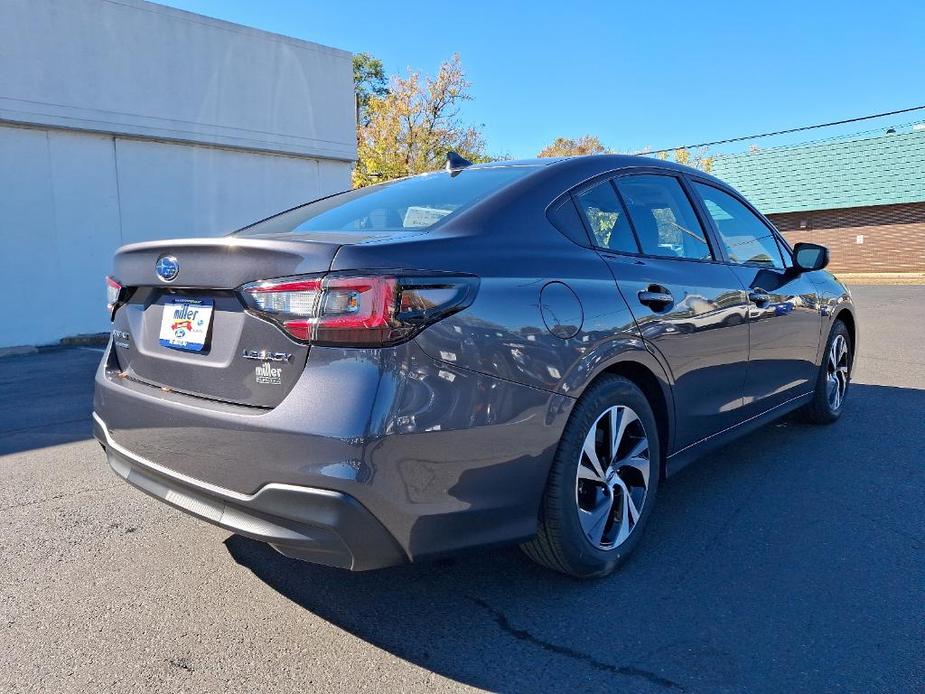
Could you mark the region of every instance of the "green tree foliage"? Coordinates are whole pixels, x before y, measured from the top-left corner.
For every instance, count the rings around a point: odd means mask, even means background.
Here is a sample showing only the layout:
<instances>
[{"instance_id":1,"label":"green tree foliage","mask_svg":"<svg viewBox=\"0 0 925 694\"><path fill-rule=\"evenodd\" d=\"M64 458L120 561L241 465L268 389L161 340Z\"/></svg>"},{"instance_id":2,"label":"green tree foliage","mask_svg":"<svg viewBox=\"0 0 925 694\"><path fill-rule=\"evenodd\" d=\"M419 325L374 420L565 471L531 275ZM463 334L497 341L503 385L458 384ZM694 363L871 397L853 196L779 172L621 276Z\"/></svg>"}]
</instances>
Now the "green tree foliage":
<instances>
[{"instance_id":1,"label":"green tree foliage","mask_svg":"<svg viewBox=\"0 0 925 694\"><path fill-rule=\"evenodd\" d=\"M596 136L589 135L585 135L577 138L570 138L558 137L538 153L537 157L564 157L606 153L607 149Z\"/></svg>"},{"instance_id":2,"label":"green tree foliage","mask_svg":"<svg viewBox=\"0 0 925 694\"><path fill-rule=\"evenodd\" d=\"M655 156L662 160L667 160L671 159L680 164L693 167L708 173L712 170L714 158L705 147L701 147L692 153L688 148L679 148L675 150L658 152Z\"/></svg>"},{"instance_id":3,"label":"green tree foliage","mask_svg":"<svg viewBox=\"0 0 925 694\"><path fill-rule=\"evenodd\" d=\"M358 161L353 176L354 186L359 187L392 179L442 168L448 151L454 151L473 162L491 161L481 131L476 127L462 123L459 116L462 104L472 99L459 56L455 54L441 66L434 77L410 69L406 77L393 76L385 93L370 93L365 109L365 121L358 122Z\"/></svg>"},{"instance_id":4,"label":"green tree foliage","mask_svg":"<svg viewBox=\"0 0 925 694\"><path fill-rule=\"evenodd\" d=\"M357 114L357 121L359 125L368 124L367 111L370 99L374 97L381 98L388 94L387 81L382 61L365 52L353 55L353 78L355 87Z\"/></svg>"},{"instance_id":5,"label":"green tree foliage","mask_svg":"<svg viewBox=\"0 0 925 694\"><path fill-rule=\"evenodd\" d=\"M592 228L592 231L600 244L605 247L609 247L610 240L618 219L617 212L601 210L595 207L591 207L586 210L587 216Z\"/></svg>"}]
</instances>

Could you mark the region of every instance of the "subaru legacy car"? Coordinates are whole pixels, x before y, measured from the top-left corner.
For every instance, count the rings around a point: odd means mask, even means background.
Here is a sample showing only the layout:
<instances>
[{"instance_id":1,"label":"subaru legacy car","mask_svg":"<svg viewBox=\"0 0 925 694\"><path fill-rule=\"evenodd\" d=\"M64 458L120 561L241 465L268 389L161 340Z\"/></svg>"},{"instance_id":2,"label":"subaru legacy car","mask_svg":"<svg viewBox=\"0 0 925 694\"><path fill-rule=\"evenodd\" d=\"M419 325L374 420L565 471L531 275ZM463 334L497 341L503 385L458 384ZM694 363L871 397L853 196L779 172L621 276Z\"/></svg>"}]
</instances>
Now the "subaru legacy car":
<instances>
[{"instance_id":1,"label":"subaru legacy car","mask_svg":"<svg viewBox=\"0 0 925 694\"><path fill-rule=\"evenodd\" d=\"M417 561L473 548L518 543L535 562L575 577L604 576L619 566L639 543L663 479L712 448L796 409L814 423L833 423L843 410L857 346L856 318L849 291L827 271L827 249L802 242L793 247L734 189L701 171L644 157L609 155L472 165L452 152L444 170L332 195L283 212L226 236L140 243L119 248L107 285L112 337L96 376L93 428L115 473L155 498L241 535L264 541L289 557L358 571Z\"/></svg>"}]
</instances>

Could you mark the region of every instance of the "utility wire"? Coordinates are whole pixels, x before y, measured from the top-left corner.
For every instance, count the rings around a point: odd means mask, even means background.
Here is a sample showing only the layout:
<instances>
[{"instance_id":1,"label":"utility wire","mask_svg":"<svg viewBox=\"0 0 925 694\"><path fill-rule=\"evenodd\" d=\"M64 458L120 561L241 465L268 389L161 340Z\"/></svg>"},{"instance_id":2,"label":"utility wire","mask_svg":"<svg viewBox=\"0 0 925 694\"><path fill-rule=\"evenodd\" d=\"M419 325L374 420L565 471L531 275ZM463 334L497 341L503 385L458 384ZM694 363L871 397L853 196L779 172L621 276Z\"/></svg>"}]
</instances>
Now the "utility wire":
<instances>
[{"instance_id":1,"label":"utility wire","mask_svg":"<svg viewBox=\"0 0 925 694\"><path fill-rule=\"evenodd\" d=\"M765 133L694 144L649 151L641 153L648 155L671 152L681 149L694 149L711 146L792 133L827 127L851 123L910 112L925 109L925 105L897 110L825 123L788 129Z\"/></svg>"},{"instance_id":2,"label":"utility wire","mask_svg":"<svg viewBox=\"0 0 925 694\"><path fill-rule=\"evenodd\" d=\"M781 149L789 149L849 140L855 140L877 134L883 134L885 130L881 127L861 131L857 131L802 141L797 143L776 145L761 148L762 152L773 151ZM908 128L910 129L925 122L925 120L917 120L895 124L888 126L898 132L903 131ZM729 154L723 153L717 153L717 157L731 156ZM736 156L733 152L732 156Z\"/></svg>"}]
</instances>

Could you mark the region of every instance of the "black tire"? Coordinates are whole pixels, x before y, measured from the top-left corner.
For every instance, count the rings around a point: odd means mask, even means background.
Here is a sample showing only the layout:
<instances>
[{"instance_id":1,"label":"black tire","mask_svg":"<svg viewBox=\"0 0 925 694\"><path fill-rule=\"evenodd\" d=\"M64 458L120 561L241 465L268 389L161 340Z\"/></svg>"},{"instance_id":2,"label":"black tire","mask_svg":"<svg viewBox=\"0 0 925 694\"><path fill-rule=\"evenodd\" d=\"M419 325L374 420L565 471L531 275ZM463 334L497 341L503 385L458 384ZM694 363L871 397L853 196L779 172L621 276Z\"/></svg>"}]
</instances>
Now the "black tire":
<instances>
[{"instance_id":1,"label":"black tire","mask_svg":"<svg viewBox=\"0 0 925 694\"><path fill-rule=\"evenodd\" d=\"M845 324L840 320L836 320L830 332L817 377L812 400L800 412L802 420L815 424L829 424L834 422L841 416L850 383L851 368L853 363L853 346L850 334ZM833 346L841 336L847 347L844 391L835 406L830 396L829 383L832 367L830 362Z\"/></svg>"},{"instance_id":2,"label":"black tire","mask_svg":"<svg viewBox=\"0 0 925 694\"><path fill-rule=\"evenodd\" d=\"M541 565L570 576L582 578L601 577L610 574L624 562L639 542L654 503L660 477L661 454L656 420L647 398L635 384L622 377L604 376L591 385L577 402L566 425L553 462L542 503L537 537L521 546L526 555ZM648 443L648 479L638 518L625 538L617 545L602 550L590 540L579 519L579 494L583 488L578 486L578 466L587 461L582 452L586 436L613 406L632 409ZM610 499L614 509L618 503L612 490Z\"/></svg>"}]
</instances>

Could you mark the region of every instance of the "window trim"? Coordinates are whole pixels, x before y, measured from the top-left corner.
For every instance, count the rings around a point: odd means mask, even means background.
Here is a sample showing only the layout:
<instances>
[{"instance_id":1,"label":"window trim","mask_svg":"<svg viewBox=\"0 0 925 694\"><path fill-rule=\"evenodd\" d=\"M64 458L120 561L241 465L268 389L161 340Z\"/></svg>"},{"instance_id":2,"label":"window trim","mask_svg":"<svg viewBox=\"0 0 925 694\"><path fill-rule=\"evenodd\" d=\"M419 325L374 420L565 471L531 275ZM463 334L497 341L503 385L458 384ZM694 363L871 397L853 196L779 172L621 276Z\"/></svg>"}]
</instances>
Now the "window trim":
<instances>
[{"instance_id":1,"label":"window trim","mask_svg":"<svg viewBox=\"0 0 925 694\"><path fill-rule=\"evenodd\" d=\"M601 251L636 257L641 256L641 246L634 226L621 195L614 182L614 177L610 175L605 175L580 184L567 192L578 212L579 218L591 243L591 247ZM634 244L637 248L637 252L619 250L601 246L596 243L597 239L586 213L578 199L581 194L605 184L609 184L622 213L627 219Z\"/></svg>"},{"instance_id":2,"label":"window trim","mask_svg":"<svg viewBox=\"0 0 925 694\"><path fill-rule=\"evenodd\" d=\"M784 262L785 270L792 270L795 266L795 262L792 250L785 242L778 232L775 236L775 240L776 240Z\"/></svg>"},{"instance_id":3,"label":"window trim","mask_svg":"<svg viewBox=\"0 0 925 694\"><path fill-rule=\"evenodd\" d=\"M587 239L587 244L578 244L601 253L617 256L646 259L718 264L734 267L759 267L766 270L777 270L766 266L750 264L746 265L731 262L725 252L725 247L712 219L706 210L703 201L694 188L693 182L701 183L718 189L732 196L754 214L771 232L784 252L788 252L793 262L793 249L773 224L737 191L721 180L708 175L699 175L695 172L678 171L657 166L639 165L621 167L594 174L567 189L552 200L546 208L547 217L550 210L569 196L576 209ZM578 192L594 186L606 179L611 182L624 209L625 203L615 183L616 179L636 175L657 175L670 176L678 180L702 227L713 257L709 259L649 255L644 253L633 253L605 248L595 244L595 239L574 196ZM636 234L631 217L626 213L635 238ZM570 237L553 225L559 232L574 242ZM641 250L637 236L636 243Z\"/></svg>"},{"instance_id":4,"label":"window trim","mask_svg":"<svg viewBox=\"0 0 925 694\"><path fill-rule=\"evenodd\" d=\"M713 227L706 221L698 199L694 195L683 172L668 169L656 166L638 165L640 166L625 166L594 174L572 186L552 200L546 209L547 214L565 198L570 196L576 208L588 241L587 247L600 253L624 257L658 260L678 261L694 263L726 264L714 234ZM625 203L615 183L618 178L639 175L654 175L669 176L676 179L681 187L700 224L712 257L707 259L653 255L646 254L642 252L631 216L627 214L636 244L641 252L635 253L605 248L597 245L593 232L589 229L575 195L599 184L604 181L610 181L622 206L626 211Z\"/></svg>"},{"instance_id":5,"label":"window trim","mask_svg":"<svg viewBox=\"0 0 925 694\"><path fill-rule=\"evenodd\" d=\"M737 191L717 179L712 180L697 175L685 174L690 183L691 193L696 196L698 207L707 218L714 237L717 241L723 257L723 264L733 267L742 267L757 268L785 273L789 270L784 255L784 248L789 254L793 264L793 252L774 225ZM781 257L783 269L772 267L758 263L737 263L729 259L722 237L715 222L706 209L705 203L702 197L696 189L693 183L698 183L718 190L728 195L744 206L749 211L768 229L772 238L776 241Z\"/></svg>"}]
</instances>

